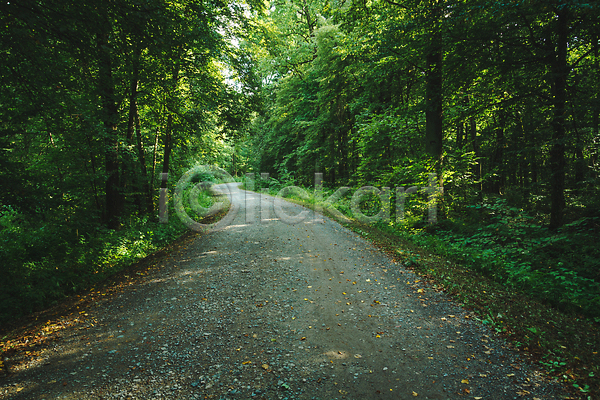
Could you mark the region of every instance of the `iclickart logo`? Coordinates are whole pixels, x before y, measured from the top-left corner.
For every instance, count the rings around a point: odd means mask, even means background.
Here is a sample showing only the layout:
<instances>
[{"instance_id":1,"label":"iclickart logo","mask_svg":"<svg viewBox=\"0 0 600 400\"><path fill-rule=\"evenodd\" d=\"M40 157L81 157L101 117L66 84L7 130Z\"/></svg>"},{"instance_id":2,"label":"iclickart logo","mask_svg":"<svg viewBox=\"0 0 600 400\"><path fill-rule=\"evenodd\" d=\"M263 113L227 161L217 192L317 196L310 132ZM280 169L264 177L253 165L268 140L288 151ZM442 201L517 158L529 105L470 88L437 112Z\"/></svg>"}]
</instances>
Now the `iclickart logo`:
<instances>
[{"instance_id":1,"label":"iclickart logo","mask_svg":"<svg viewBox=\"0 0 600 400\"><path fill-rule=\"evenodd\" d=\"M350 187L340 187L324 201L323 196L323 173L315 173L314 212L312 219L309 210L305 209L294 216L284 212L285 202L284 198L292 194L302 199L310 199L308 192L301 187L290 185L281 189L274 198L267 195L269 189L261 188L261 194L253 195L232 185L235 181L231 175L221 168L213 166L201 165L192 168L182 175L176 186L174 197L174 208L177 215L188 228L200 232L212 232L219 231L230 225L243 204L246 213L245 224L254 223L255 209L260 209L260 222L264 223L272 220L269 215L271 208L274 212L277 220L289 224L295 224L307 221L324 223L322 213L325 208L337 218L348 221L348 218L335 208L335 204L350 191ZM363 223L390 222L392 195L389 187L377 188L373 186L363 186L353 193L350 203L350 207L354 218ZM429 223L435 223L437 219L437 204L442 193L442 188L438 187L435 174L429 174L429 186L420 188L416 186L395 188L395 217L397 223L401 223L404 219L405 202L408 195L424 191L427 196L428 219ZM200 193L208 189L216 198L226 196L229 202L229 209L226 215L217 222L209 224L199 222L188 214L188 209L201 219L212 216L224 211L227 205L224 201L216 201L208 208L201 206L198 200ZM376 196L380 202L380 211L372 215L366 215L361 208L361 200L368 196ZM168 222L167 199L167 190L162 187L160 195L159 220L164 223ZM255 191L255 173L248 173L245 184L248 191ZM262 181L268 180L269 174L263 173L259 175Z\"/></svg>"}]
</instances>

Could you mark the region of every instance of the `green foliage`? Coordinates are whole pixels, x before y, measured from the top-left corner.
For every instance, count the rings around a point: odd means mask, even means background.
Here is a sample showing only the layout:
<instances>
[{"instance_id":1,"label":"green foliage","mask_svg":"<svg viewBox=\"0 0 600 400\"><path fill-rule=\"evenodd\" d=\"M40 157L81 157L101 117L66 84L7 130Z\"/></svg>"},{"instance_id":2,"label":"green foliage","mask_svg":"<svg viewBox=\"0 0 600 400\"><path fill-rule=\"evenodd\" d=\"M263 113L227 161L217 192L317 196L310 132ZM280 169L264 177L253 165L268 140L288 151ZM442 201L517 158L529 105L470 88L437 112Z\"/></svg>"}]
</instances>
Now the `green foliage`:
<instances>
[{"instance_id":1,"label":"green foliage","mask_svg":"<svg viewBox=\"0 0 600 400\"><path fill-rule=\"evenodd\" d=\"M597 279L597 253L596 239L569 228L583 226L590 222L590 218L583 218L571 224L559 233L549 231L538 223L525 211L508 205L504 198L490 198L487 202L471 207L472 211L470 218L457 219L433 226L418 232L408 230L403 234L417 244L432 248L441 253L486 274L499 282L510 285L516 289L523 290L562 309L579 312L600 319L600 283Z\"/></svg>"},{"instance_id":2,"label":"green foliage","mask_svg":"<svg viewBox=\"0 0 600 400\"><path fill-rule=\"evenodd\" d=\"M246 172L249 151L242 143L250 116L257 106L256 77L247 51L232 44L234 37L247 33L248 19L263 10L264 3L251 0L233 4L184 0L139 2L127 0L106 2L88 1L26 0L0 4L0 54L4 60L0 65L0 121L0 244L1 267L0 320L38 310L103 278L176 238L185 229L174 217L169 225L157 225L155 209L158 204L159 171L169 172L169 189L191 164L217 164L236 174ZM200 203L207 206L214 199L202 191Z\"/></svg>"},{"instance_id":3,"label":"green foliage","mask_svg":"<svg viewBox=\"0 0 600 400\"><path fill-rule=\"evenodd\" d=\"M131 264L157 251L185 233L187 229L177 217L171 202L169 212L171 216L167 224L160 224L148 216L131 218L125 229L116 231L93 225L87 226L75 223L59 223L53 220L45 222L27 219L10 208L6 208L0 215L0 256L3 260L0 272L4 278L0 283L0 323L43 309L68 296L102 281ZM202 216L189 208L189 196L197 193L199 205L208 209L217 201L224 201L214 196L208 185L203 190L193 191L198 182L192 182L183 192L188 214L194 216L196 220L202 221ZM197 178L207 181L215 179L212 175Z\"/></svg>"},{"instance_id":4,"label":"green foliage","mask_svg":"<svg viewBox=\"0 0 600 400\"><path fill-rule=\"evenodd\" d=\"M0 235L3 279L0 284L0 321L4 322L47 307L67 296L77 292L105 279L126 266L150 254L164 246L182 234L186 228L175 218L168 224L158 224L145 217L133 220L127 228L117 232L101 228L90 231L81 230L76 225L49 223L24 222L13 228L0 230Z\"/></svg>"}]
</instances>

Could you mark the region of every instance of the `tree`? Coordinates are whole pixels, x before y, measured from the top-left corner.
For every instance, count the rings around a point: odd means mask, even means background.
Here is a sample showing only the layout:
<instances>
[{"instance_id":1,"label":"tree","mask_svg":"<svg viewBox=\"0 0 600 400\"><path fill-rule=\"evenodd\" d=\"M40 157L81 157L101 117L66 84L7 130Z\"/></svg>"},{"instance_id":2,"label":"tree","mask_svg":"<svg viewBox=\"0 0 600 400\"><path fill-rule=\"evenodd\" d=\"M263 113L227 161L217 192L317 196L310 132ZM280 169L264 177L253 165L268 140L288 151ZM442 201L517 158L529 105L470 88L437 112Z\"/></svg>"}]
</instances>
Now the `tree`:
<instances>
[{"instance_id":1,"label":"tree","mask_svg":"<svg viewBox=\"0 0 600 400\"><path fill-rule=\"evenodd\" d=\"M255 37L255 60L263 73L265 113L255 120L257 167L273 173L297 173L305 181L317 163L324 168L328 181L341 176L347 182L392 185L420 182L425 185L427 172L437 172L446 186L449 203L460 198L454 209L458 212L471 202L480 202L490 195L510 195L521 206L538 209L548 216L548 225L554 230L563 224L567 188L581 185L591 175L587 164L595 161L598 113L596 103L587 101L598 86L597 74L592 72L596 63L598 6L576 1L554 1L549 3L474 1L438 1L434 2L382 0L369 2L331 3L273 3L270 16L260 21L262 33ZM306 9L315 10L314 17L307 18ZM579 197L586 191L576 190ZM319 21L314 27L308 21Z\"/></svg>"}]
</instances>

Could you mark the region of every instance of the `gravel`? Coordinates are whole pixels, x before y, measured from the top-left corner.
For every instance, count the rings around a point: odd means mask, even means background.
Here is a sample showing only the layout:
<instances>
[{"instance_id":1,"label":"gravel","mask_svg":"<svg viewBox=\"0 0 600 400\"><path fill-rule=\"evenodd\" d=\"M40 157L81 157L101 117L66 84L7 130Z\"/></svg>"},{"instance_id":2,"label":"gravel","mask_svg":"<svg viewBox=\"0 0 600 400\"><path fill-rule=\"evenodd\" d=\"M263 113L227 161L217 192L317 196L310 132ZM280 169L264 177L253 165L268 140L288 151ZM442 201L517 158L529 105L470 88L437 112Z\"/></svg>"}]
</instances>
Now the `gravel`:
<instances>
[{"instance_id":1,"label":"gravel","mask_svg":"<svg viewBox=\"0 0 600 400\"><path fill-rule=\"evenodd\" d=\"M75 315L66 315L60 323L65 326L39 347L10 356L11 373L0 382L0 398L21 399L407 399L416 397L426 399L554 399L567 397L558 383L546 382L544 375L505 342L429 282L411 272L366 241L330 219L309 214L305 221L294 224L284 223L275 214L272 197L244 192L230 185L236 216L223 230L199 235L186 247L167 256L118 292L102 296ZM283 209L289 215L296 215L305 209L285 202Z\"/></svg>"}]
</instances>

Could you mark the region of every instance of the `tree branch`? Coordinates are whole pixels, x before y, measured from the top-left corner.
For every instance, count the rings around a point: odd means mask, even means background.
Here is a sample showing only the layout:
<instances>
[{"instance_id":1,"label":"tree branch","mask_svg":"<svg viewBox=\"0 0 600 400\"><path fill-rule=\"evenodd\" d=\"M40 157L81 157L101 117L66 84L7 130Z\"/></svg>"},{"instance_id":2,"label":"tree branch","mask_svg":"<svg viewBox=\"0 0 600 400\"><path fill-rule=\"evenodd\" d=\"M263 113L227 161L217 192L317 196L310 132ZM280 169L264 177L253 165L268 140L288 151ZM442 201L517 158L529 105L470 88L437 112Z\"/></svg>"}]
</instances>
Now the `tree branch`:
<instances>
[{"instance_id":1,"label":"tree branch","mask_svg":"<svg viewBox=\"0 0 600 400\"><path fill-rule=\"evenodd\" d=\"M409 8L404 5L396 2L395 2L391 0L385 0L386 3L399 7L406 10Z\"/></svg>"}]
</instances>

